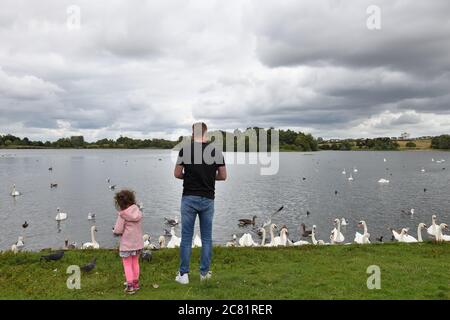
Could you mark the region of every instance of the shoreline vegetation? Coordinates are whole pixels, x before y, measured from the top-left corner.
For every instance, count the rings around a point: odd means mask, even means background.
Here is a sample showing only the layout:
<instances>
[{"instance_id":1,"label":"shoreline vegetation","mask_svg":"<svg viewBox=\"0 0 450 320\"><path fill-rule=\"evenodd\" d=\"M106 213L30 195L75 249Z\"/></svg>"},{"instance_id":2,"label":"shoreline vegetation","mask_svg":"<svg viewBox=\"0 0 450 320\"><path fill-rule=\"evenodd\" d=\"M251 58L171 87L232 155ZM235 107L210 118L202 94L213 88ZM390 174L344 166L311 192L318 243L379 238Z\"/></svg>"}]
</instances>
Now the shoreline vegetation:
<instances>
[{"instance_id":1,"label":"shoreline vegetation","mask_svg":"<svg viewBox=\"0 0 450 320\"><path fill-rule=\"evenodd\" d=\"M267 137L267 150L271 152L271 133L276 130L279 136L279 152L303 152L327 150L340 151L398 151L450 150L450 135L443 135L432 137L424 137L409 139L383 137L375 138L345 139L330 139L316 138L309 134L288 130L266 129L254 127L241 131L237 129L232 133L223 131L216 131L210 132L213 142L217 136L223 138L224 151L259 151L260 136ZM122 136L116 139L102 139L92 142L85 141L83 136L73 136L59 139L55 141L32 141L26 137L22 138L10 134L0 135L0 149L177 149L178 145L184 141L182 135L176 141L163 139L135 139ZM256 149L250 150L252 144Z\"/></svg>"},{"instance_id":2,"label":"shoreline vegetation","mask_svg":"<svg viewBox=\"0 0 450 320\"><path fill-rule=\"evenodd\" d=\"M425 242L417 244L391 243L363 245L310 246L274 248L236 248L214 247L212 270L213 278L206 283L200 283L198 270L199 248L193 249L190 284L183 286L174 281L178 263L179 250L165 249L154 251L151 262L141 262L141 290L134 296L123 294L123 276L122 265L117 250L109 249L87 250L67 250L60 261L40 261L40 256L49 251L12 253L8 252L0 253L0 299L198 299L389 299L450 299L450 289L447 276L450 259L450 243ZM66 284L68 279L67 268L72 265L82 266L96 257L96 269L81 273L81 289L68 289ZM367 268L374 265L380 268L381 288L369 290L367 286L368 278L372 275Z\"/></svg>"}]
</instances>

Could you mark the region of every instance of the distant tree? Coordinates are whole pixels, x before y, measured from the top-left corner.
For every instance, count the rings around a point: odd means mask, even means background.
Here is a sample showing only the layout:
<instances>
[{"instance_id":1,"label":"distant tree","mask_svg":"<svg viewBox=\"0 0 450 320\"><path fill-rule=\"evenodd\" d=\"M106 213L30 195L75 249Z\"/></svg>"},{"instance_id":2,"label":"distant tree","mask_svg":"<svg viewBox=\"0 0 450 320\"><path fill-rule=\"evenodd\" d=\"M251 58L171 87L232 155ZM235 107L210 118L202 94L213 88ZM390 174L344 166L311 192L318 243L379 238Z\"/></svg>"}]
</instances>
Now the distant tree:
<instances>
[{"instance_id":1,"label":"distant tree","mask_svg":"<svg viewBox=\"0 0 450 320\"><path fill-rule=\"evenodd\" d=\"M416 144L414 142L410 141L408 142L404 145L408 148L415 148L416 146Z\"/></svg>"}]
</instances>

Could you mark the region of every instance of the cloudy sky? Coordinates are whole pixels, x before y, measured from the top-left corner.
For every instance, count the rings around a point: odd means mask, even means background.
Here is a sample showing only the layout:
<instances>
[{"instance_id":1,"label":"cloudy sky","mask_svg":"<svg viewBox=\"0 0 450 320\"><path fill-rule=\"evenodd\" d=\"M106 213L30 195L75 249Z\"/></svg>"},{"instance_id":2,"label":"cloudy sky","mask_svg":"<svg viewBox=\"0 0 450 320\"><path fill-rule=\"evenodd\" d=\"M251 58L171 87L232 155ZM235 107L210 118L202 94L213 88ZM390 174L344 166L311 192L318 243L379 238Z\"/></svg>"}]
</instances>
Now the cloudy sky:
<instances>
[{"instance_id":1,"label":"cloudy sky","mask_svg":"<svg viewBox=\"0 0 450 320\"><path fill-rule=\"evenodd\" d=\"M195 120L206 120L212 129L245 128L249 126L292 128L327 138L346 137L398 136L405 129L414 136L450 133L450 0L421 1L407 0L317 0L311 1L289 0L139 0L129 1L2 0L0 12L0 134L10 133L35 139L53 139L74 134L83 134L88 141L106 137L115 139L119 136L175 138L188 132L190 124ZM366 10L372 3L381 9L381 30L370 30L366 23L369 16ZM76 18L69 5L77 5L80 10L80 27L76 28Z\"/></svg>"}]
</instances>

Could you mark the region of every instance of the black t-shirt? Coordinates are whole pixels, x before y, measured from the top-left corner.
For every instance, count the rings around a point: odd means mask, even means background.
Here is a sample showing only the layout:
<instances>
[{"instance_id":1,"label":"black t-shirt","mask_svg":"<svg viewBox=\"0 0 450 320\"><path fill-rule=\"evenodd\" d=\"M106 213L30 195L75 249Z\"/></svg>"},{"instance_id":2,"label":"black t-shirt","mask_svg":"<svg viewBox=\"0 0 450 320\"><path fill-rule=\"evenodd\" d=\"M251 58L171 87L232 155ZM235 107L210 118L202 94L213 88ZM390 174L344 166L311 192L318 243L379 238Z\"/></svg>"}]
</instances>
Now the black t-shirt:
<instances>
[{"instance_id":1,"label":"black t-shirt","mask_svg":"<svg viewBox=\"0 0 450 320\"><path fill-rule=\"evenodd\" d=\"M179 153L177 164L185 166L184 167L183 195L190 195L206 197L214 200L215 192L215 180L218 167L225 165L224 157L221 151L217 149L213 144L209 143L191 142L190 144L183 146Z\"/></svg>"}]
</instances>

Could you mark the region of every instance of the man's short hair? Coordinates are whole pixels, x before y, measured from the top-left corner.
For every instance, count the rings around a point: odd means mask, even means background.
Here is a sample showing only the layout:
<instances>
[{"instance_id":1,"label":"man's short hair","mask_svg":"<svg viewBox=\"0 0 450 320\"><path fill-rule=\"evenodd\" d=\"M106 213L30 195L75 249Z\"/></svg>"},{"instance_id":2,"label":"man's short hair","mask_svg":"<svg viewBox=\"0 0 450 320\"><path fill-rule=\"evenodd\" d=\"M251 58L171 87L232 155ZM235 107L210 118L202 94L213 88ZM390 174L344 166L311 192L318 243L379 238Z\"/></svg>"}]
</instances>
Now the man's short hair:
<instances>
[{"instance_id":1,"label":"man's short hair","mask_svg":"<svg viewBox=\"0 0 450 320\"><path fill-rule=\"evenodd\" d=\"M193 136L200 133L200 127L201 129L201 133L203 137L205 135L207 131L207 127L206 123L202 122L197 122L192 125L192 132Z\"/></svg>"}]
</instances>

